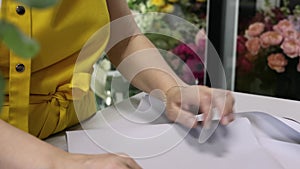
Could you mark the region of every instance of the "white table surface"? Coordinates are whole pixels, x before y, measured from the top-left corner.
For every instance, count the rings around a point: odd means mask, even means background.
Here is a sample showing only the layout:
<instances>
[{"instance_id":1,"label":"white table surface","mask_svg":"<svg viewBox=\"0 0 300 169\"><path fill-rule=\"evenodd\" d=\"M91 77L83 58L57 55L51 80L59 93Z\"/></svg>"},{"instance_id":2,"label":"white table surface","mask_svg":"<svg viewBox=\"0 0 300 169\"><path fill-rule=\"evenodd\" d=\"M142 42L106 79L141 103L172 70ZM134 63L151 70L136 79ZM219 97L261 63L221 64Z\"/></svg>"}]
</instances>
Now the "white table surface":
<instances>
[{"instance_id":1,"label":"white table surface","mask_svg":"<svg viewBox=\"0 0 300 169\"><path fill-rule=\"evenodd\" d=\"M260 111L264 112L280 117L284 117L296 120L296 121L300 121L300 101L296 101L262 96L240 93L234 92L235 102L235 112L256 111ZM88 129L101 128L104 122L101 113L105 114L106 118L112 121L117 120L122 117L115 112L119 111L114 107L112 106L100 111L80 125L75 126L71 128L67 129L67 131L74 130ZM47 142L55 146L67 151L67 147L66 138L65 132L61 132L45 140ZM130 99L130 103L133 107L137 107L140 99L143 95L142 93ZM128 107L128 102L122 102L118 104L118 109L122 109L125 111L132 111L132 109ZM160 123L165 123L163 122L157 122Z\"/></svg>"}]
</instances>

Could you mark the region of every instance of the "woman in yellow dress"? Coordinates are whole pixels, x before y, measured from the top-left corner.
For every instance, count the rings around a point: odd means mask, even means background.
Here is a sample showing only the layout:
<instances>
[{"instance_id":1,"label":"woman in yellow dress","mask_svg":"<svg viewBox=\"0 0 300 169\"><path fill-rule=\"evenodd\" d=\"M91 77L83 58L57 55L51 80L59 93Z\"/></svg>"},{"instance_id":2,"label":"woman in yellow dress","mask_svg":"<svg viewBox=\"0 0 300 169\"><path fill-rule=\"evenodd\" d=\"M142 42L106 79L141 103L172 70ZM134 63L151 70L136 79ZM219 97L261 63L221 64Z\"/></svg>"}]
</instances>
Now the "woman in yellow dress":
<instances>
[{"instance_id":1,"label":"woman in yellow dress","mask_svg":"<svg viewBox=\"0 0 300 169\"><path fill-rule=\"evenodd\" d=\"M2 0L0 16L13 23L24 32L38 41L41 47L39 55L32 59L22 59L7 49L4 45L0 43L0 69L6 81L5 100L0 116L0 168L11 169L58 169L62 168L79 169L96 169L105 168L109 169L134 168L140 168L132 158L112 154L96 155L71 154L50 145L36 138L45 138L79 122L75 111L79 108L81 119L90 117L96 110L93 93L89 88L92 64L96 62L100 53L104 52L111 42L118 29L113 26L105 27L111 22L125 16L131 16L125 0L76 0L70 1L62 0L56 5L48 9L33 9L12 0ZM128 70L122 66L122 62L135 52L154 48L143 34L137 34L121 41L111 47L107 53L112 63L116 66L120 66L120 70L123 75L131 80L133 85L146 92L158 91L158 95L167 103L167 116L170 121L178 122L187 127L195 127L197 123L195 116L191 112L180 108L184 104L199 104L201 113L209 118L209 110L212 102L218 103L222 99L212 98L212 92L218 90L202 86L190 86L185 84L176 77L159 69L150 68L154 66L169 69L158 52L149 52L154 56L146 57L132 56L133 60L127 62L133 68ZM78 61L79 54L86 42L95 32L103 27L101 37L97 42L97 49L91 54ZM234 99L230 93L226 92L225 106L222 112L221 123L225 125L233 120L233 109ZM132 25L125 24L124 29L130 30ZM181 98L183 93L187 96L184 103ZM76 107L73 103L80 100ZM143 70L135 74L136 70ZM148 63L141 67L142 63ZM81 107L85 110L80 111Z\"/></svg>"}]
</instances>

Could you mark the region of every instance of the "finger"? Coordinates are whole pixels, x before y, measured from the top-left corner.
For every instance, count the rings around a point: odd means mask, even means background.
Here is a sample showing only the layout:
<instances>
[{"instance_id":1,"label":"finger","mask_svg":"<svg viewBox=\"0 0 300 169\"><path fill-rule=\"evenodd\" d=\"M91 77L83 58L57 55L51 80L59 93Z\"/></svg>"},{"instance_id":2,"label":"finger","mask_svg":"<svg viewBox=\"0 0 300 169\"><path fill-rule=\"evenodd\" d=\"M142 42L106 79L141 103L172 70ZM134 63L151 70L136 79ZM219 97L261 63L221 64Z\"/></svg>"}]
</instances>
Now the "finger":
<instances>
[{"instance_id":1,"label":"finger","mask_svg":"<svg viewBox=\"0 0 300 169\"><path fill-rule=\"evenodd\" d=\"M117 154L118 156L121 160L123 165L122 164L123 169L125 167L127 169L141 169L141 167L136 163L134 159L133 159L128 155L123 153L119 153Z\"/></svg>"},{"instance_id":2,"label":"finger","mask_svg":"<svg viewBox=\"0 0 300 169\"><path fill-rule=\"evenodd\" d=\"M136 162L136 161L127 155L125 154L124 156L126 165L131 169L141 169L141 168Z\"/></svg>"},{"instance_id":3,"label":"finger","mask_svg":"<svg viewBox=\"0 0 300 169\"><path fill-rule=\"evenodd\" d=\"M230 113L232 114L228 114L228 115L223 117L221 123L224 125L226 125L233 121L235 118L235 117L234 113Z\"/></svg>"},{"instance_id":4,"label":"finger","mask_svg":"<svg viewBox=\"0 0 300 169\"><path fill-rule=\"evenodd\" d=\"M142 169L141 166L139 166L137 162L131 158L127 158L126 160L126 164L128 168L133 169Z\"/></svg>"},{"instance_id":5,"label":"finger","mask_svg":"<svg viewBox=\"0 0 300 169\"><path fill-rule=\"evenodd\" d=\"M202 95L201 99L200 99L198 104L200 105L199 110L199 111L204 114L203 115L204 119L203 124L204 127L209 128L210 126L211 121L212 117L212 110L211 112L212 106L212 102L211 95L209 94L205 94L205 96Z\"/></svg>"},{"instance_id":6,"label":"finger","mask_svg":"<svg viewBox=\"0 0 300 169\"><path fill-rule=\"evenodd\" d=\"M233 96L231 99L227 99L226 103L225 108L224 116L222 116L221 123L224 125L226 125L230 123L230 122L234 120L234 101Z\"/></svg>"},{"instance_id":7,"label":"finger","mask_svg":"<svg viewBox=\"0 0 300 169\"><path fill-rule=\"evenodd\" d=\"M227 125L229 122L233 120L233 116L231 114L233 113L234 99L230 92L228 91L217 91L219 92L217 96L215 96L214 101L214 105L217 107L221 114L221 122L223 125Z\"/></svg>"},{"instance_id":8,"label":"finger","mask_svg":"<svg viewBox=\"0 0 300 169\"><path fill-rule=\"evenodd\" d=\"M194 114L188 111L184 110L181 108L177 106L173 106L172 109L172 110L167 111L166 115L170 121L171 121L182 124L184 126L189 128L193 128L196 127L197 123L197 122L196 118Z\"/></svg>"}]
</instances>

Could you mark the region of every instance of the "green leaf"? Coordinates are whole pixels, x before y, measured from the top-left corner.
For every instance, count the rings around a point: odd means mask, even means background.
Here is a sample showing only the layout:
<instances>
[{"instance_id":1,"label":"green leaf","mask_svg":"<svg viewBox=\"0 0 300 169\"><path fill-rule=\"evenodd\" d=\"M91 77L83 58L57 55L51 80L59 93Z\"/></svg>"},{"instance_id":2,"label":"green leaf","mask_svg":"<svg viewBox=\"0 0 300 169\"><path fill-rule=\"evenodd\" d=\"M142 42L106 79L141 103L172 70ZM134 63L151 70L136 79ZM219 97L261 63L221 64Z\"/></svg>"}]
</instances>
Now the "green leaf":
<instances>
[{"instance_id":1,"label":"green leaf","mask_svg":"<svg viewBox=\"0 0 300 169\"><path fill-rule=\"evenodd\" d=\"M1 112L2 107L4 100L4 92L5 82L1 74L0 77L0 114Z\"/></svg>"},{"instance_id":2,"label":"green leaf","mask_svg":"<svg viewBox=\"0 0 300 169\"><path fill-rule=\"evenodd\" d=\"M14 25L3 20L0 20L0 37L6 46L10 49L17 55L23 58L28 59L33 57L38 53L40 48L38 43L34 40L30 38L25 35L15 26Z\"/></svg>"},{"instance_id":3,"label":"green leaf","mask_svg":"<svg viewBox=\"0 0 300 169\"><path fill-rule=\"evenodd\" d=\"M57 0L17 0L15 1L20 2L25 4L31 7L36 8L45 8L50 7L54 5L59 1Z\"/></svg>"}]
</instances>

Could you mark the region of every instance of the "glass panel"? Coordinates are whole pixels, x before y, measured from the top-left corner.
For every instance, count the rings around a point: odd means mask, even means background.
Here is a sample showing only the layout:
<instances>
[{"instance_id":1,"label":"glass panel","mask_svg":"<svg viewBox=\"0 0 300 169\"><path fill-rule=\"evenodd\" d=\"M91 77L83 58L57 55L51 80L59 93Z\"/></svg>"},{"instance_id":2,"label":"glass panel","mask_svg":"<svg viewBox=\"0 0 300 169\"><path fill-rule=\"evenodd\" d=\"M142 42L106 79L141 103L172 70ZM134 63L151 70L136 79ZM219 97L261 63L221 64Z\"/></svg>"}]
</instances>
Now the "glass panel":
<instances>
[{"instance_id":1,"label":"glass panel","mask_svg":"<svg viewBox=\"0 0 300 169\"><path fill-rule=\"evenodd\" d=\"M238 8L239 0L209 0L209 4L208 25L207 29L208 31L208 38L212 45L208 45L207 48L208 49L206 61L207 66L207 70L210 70L206 77L206 85L219 88L233 90L234 80L234 76L235 54L235 36L237 27L234 25L237 25ZM223 66L217 66L216 57L213 57L210 51L215 49L218 54ZM210 82L212 78L216 82L213 84Z\"/></svg>"}]
</instances>

